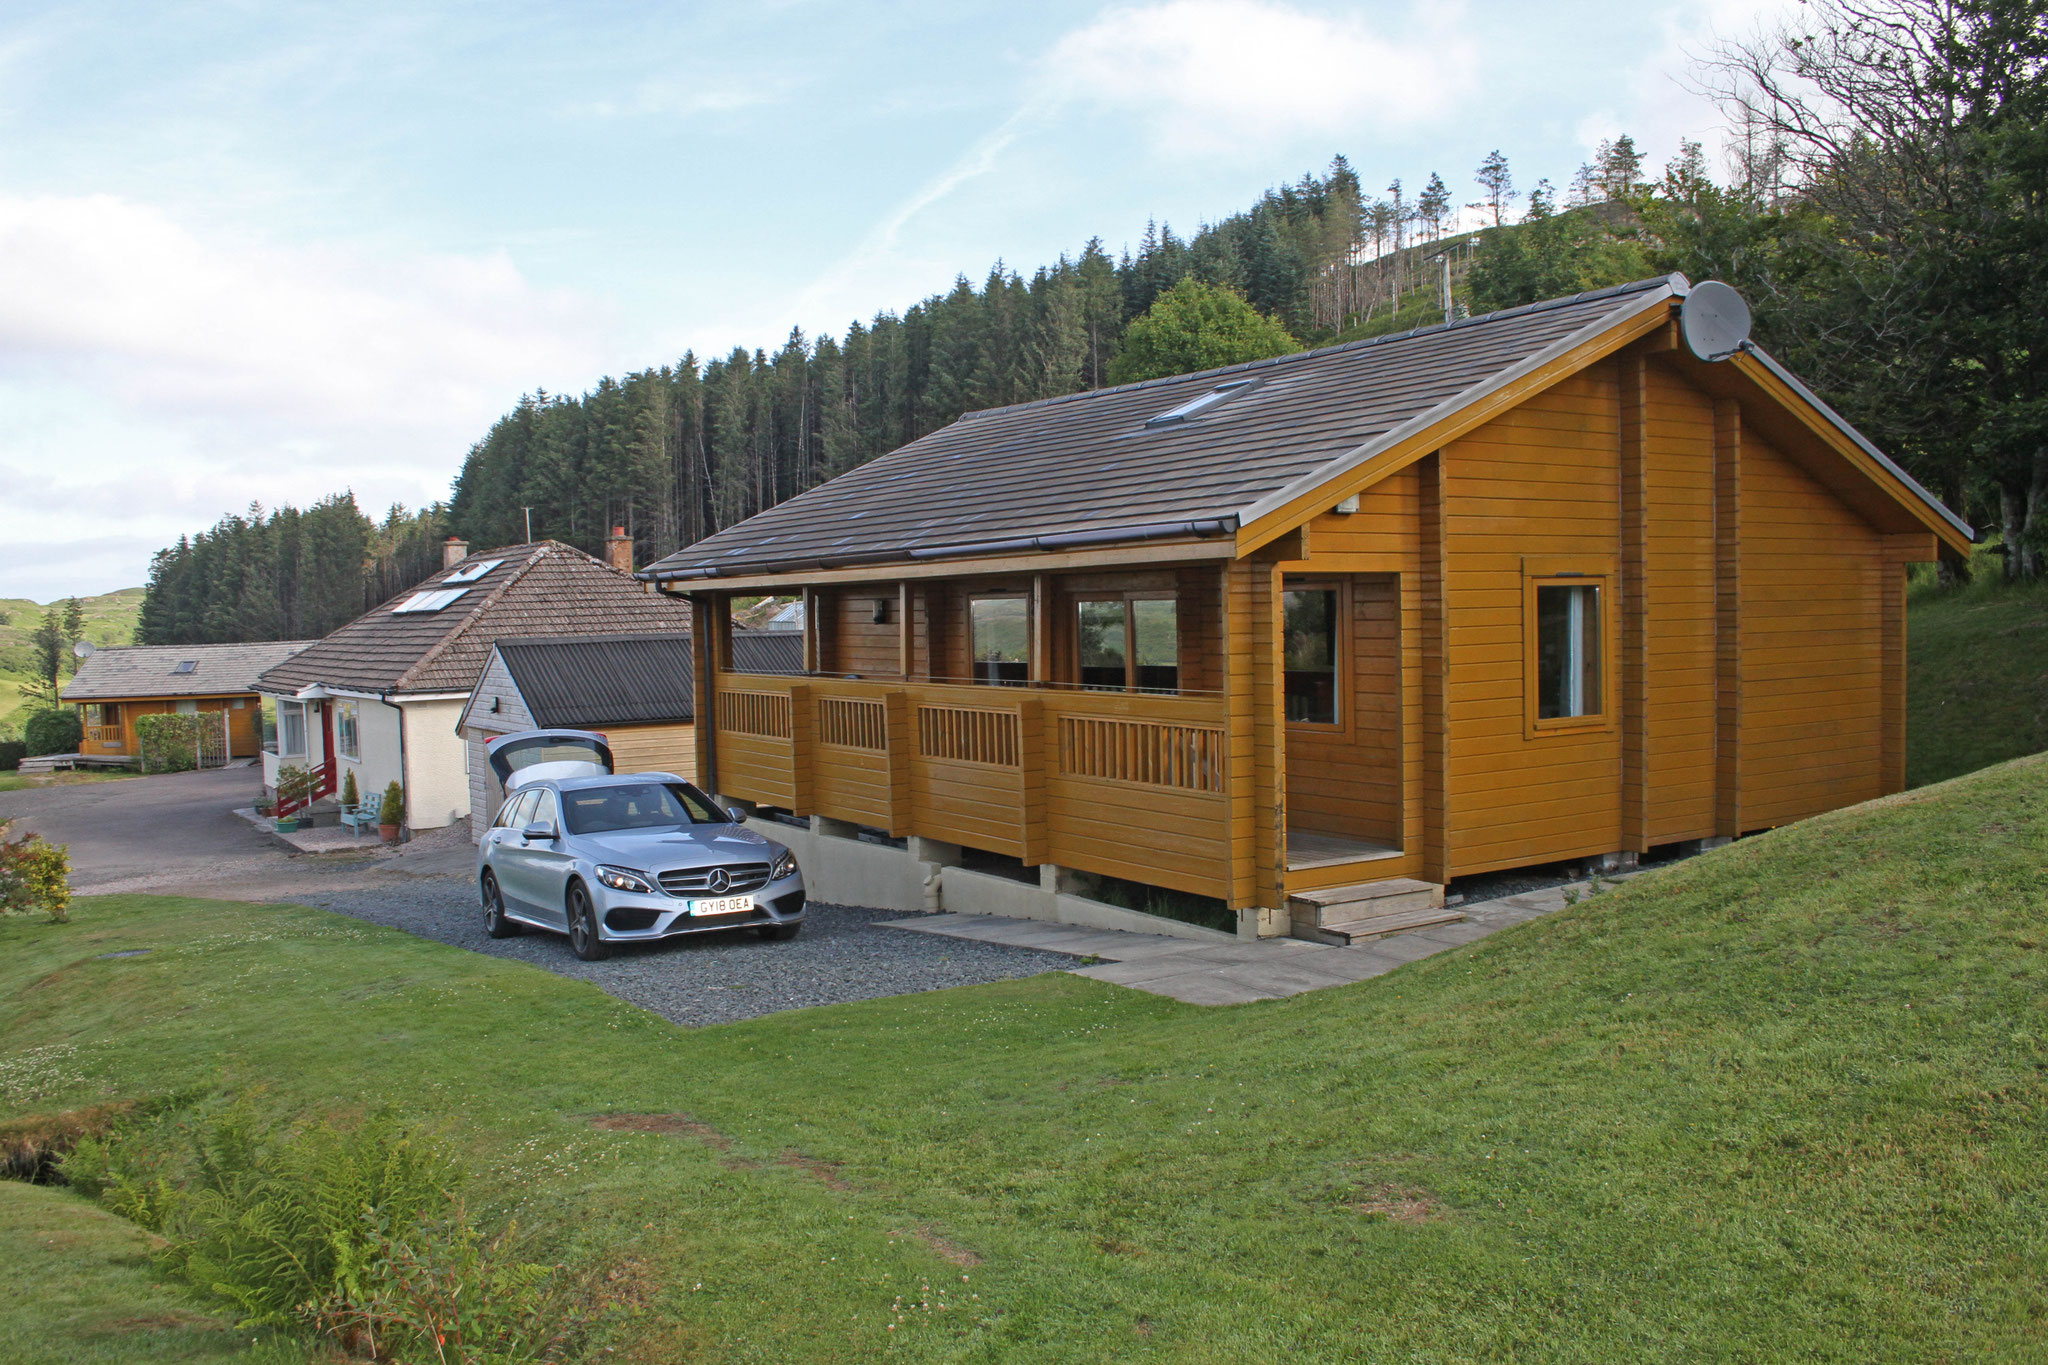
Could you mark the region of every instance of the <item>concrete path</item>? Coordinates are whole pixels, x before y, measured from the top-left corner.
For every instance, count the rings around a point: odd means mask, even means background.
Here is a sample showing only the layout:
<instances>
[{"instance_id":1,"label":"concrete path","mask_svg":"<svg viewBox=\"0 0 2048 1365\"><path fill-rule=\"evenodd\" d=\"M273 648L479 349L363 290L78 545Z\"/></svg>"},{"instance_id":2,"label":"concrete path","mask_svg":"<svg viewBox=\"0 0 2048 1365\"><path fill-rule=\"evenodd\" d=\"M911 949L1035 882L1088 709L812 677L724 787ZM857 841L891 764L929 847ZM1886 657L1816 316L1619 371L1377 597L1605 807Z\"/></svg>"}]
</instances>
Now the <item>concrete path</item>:
<instances>
[{"instance_id":1,"label":"concrete path","mask_svg":"<svg viewBox=\"0 0 2048 1365\"><path fill-rule=\"evenodd\" d=\"M1468 920L1345 947L1327 946L1290 938L1208 943L1148 934L1090 929L1050 922L981 915L945 914L882 922L884 927L1101 959L1100 964L1071 969L1075 974L1201 1005L1223 1005L1278 998L1364 980L1566 906L1568 891L1584 897L1591 887L1582 882L1460 907Z\"/></svg>"}]
</instances>

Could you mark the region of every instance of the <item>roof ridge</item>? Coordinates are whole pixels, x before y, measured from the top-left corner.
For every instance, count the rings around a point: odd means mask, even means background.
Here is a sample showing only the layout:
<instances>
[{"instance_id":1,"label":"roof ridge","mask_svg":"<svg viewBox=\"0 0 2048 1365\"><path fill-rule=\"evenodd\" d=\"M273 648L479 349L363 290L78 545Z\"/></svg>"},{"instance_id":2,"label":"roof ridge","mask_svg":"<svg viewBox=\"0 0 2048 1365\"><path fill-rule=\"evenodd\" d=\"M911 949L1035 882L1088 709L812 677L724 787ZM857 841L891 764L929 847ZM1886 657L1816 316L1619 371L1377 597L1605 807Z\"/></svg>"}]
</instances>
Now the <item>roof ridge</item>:
<instances>
[{"instance_id":1,"label":"roof ridge","mask_svg":"<svg viewBox=\"0 0 2048 1365\"><path fill-rule=\"evenodd\" d=\"M416 658L393 682L387 691L400 693L431 662L439 658L453 642L466 634L491 607L501 600L506 592L558 549L581 553L570 546L550 539L530 543L531 551L519 566L470 609L464 621L444 634ZM525 550L529 546L514 547Z\"/></svg>"},{"instance_id":2,"label":"roof ridge","mask_svg":"<svg viewBox=\"0 0 2048 1365\"><path fill-rule=\"evenodd\" d=\"M1122 393L1135 392L1201 378L1247 372L1328 355L1366 349L1375 346L1563 308L1607 297L1618 297L1668 285L1681 294L1690 290L1690 282L1677 272L1535 302L1460 319L1294 352L1286 355L1049 397L965 412L955 421L963 421Z\"/></svg>"}]
</instances>

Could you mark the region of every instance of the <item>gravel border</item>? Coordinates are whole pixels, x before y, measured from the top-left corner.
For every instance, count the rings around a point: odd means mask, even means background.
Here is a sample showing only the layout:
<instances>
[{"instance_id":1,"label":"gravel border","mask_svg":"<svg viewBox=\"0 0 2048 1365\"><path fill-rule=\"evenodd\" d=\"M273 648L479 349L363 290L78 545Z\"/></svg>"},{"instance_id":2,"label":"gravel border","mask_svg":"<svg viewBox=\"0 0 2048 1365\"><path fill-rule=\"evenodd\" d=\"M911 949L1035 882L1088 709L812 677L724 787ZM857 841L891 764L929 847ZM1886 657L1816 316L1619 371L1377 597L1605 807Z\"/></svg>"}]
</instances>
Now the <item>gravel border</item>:
<instances>
[{"instance_id":1,"label":"gravel border","mask_svg":"<svg viewBox=\"0 0 2048 1365\"><path fill-rule=\"evenodd\" d=\"M474 885L465 877L415 877L399 885L341 888L298 887L279 899L325 909L493 956L511 958L589 983L678 1024L696 1026L731 1022L782 1011L1020 978L1073 967L1078 959L1064 954L875 928L877 922L906 918L903 912L811 903L801 935L788 942L765 941L749 930L702 934L650 945L616 945L606 962L583 962L574 956L564 936L537 931L498 941L485 935Z\"/></svg>"}]
</instances>

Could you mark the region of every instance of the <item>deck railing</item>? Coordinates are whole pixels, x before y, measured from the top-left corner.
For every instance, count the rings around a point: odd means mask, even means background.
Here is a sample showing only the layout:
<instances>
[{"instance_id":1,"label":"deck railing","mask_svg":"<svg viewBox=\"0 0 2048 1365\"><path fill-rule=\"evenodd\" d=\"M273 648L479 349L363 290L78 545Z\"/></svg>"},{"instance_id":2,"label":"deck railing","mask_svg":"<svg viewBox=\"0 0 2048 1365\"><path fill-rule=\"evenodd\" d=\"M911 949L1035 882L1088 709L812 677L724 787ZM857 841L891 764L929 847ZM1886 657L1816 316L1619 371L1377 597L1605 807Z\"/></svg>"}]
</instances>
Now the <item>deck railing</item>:
<instances>
[{"instance_id":1,"label":"deck railing","mask_svg":"<svg viewBox=\"0 0 2048 1365\"><path fill-rule=\"evenodd\" d=\"M1014 856L1028 864L1050 863L1208 895L1226 896L1230 868L1224 706L1222 699L721 673L716 679L716 785L724 794L809 815L814 813L903 835L915 834Z\"/></svg>"}]
</instances>

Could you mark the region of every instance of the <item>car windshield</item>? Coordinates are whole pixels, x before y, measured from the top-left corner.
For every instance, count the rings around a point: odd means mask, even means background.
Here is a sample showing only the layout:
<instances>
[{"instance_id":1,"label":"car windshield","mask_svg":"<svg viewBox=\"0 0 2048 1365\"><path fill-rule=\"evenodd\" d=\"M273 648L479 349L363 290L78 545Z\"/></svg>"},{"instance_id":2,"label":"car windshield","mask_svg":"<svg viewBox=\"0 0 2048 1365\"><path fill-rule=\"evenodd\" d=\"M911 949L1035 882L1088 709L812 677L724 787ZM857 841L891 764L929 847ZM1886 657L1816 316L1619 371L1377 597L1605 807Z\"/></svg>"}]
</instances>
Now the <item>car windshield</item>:
<instances>
[{"instance_id":1,"label":"car windshield","mask_svg":"<svg viewBox=\"0 0 2048 1365\"><path fill-rule=\"evenodd\" d=\"M685 785L653 782L634 782L565 790L561 793L566 827L570 833L581 835L642 828L668 828L700 823L729 823L729 816L717 810L707 797Z\"/></svg>"}]
</instances>

